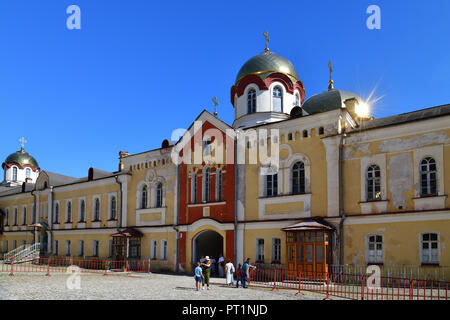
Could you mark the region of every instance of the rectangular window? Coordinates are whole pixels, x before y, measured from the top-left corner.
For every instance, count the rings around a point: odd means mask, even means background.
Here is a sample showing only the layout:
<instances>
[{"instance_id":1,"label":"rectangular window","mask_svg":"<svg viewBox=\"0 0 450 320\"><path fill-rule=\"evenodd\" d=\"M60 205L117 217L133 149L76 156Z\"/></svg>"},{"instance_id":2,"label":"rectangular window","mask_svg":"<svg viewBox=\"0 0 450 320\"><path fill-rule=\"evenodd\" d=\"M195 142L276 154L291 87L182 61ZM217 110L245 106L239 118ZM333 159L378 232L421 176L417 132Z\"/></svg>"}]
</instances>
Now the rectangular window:
<instances>
[{"instance_id":1,"label":"rectangular window","mask_svg":"<svg viewBox=\"0 0 450 320\"><path fill-rule=\"evenodd\" d=\"M13 250L17 248L17 240L13 240L13 249L12 247Z\"/></svg>"},{"instance_id":2,"label":"rectangular window","mask_svg":"<svg viewBox=\"0 0 450 320\"><path fill-rule=\"evenodd\" d=\"M58 240L54 240L53 250L53 254L58 255Z\"/></svg>"},{"instance_id":3,"label":"rectangular window","mask_svg":"<svg viewBox=\"0 0 450 320\"><path fill-rule=\"evenodd\" d=\"M16 208L14 208L13 224L15 227L18 223L18 209Z\"/></svg>"},{"instance_id":4,"label":"rectangular window","mask_svg":"<svg viewBox=\"0 0 450 320\"><path fill-rule=\"evenodd\" d=\"M272 262L281 262L281 239L279 238L272 238Z\"/></svg>"},{"instance_id":5,"label":"rectangular window","mask_svg":"<svg viewBox=\"0 0 450 320\"><path fill-rule=\"evenodd\" d=\"M93 243L93 256L98 257L99 253L99 242L98 240L94 240Z\"/></svg>"},{"instance_id":6,"label":"rectangular window","mask_svg":"<svg viewBox=\"0 0 450 320\"><path fill-rule=\"evenodd\" d=\"M427 234L422 234L421 239L422 252L421 257L421 261L422 263L426 263L439 264L439 241L438 234L434 233L425 233Z\"/></svg>"},{"instance_id":7,"label":"rectangular window","mask_svg":"<svg viewBox=\"0 0 450 320\"><path fill-rule=\"evenodd\" d=\"M84 256L84 240L79 240L78 245L78 255L80 256Z\"/></svg>"},{"instance_id":8,"label":"rectangular window","mask_svg":"<svg viewBox=\"0 0 450 320\"><path fill-rule=\"evenodd\" d=\"M71 247L70 249L71 245L71 241L70 240L66 240L65 245L66 246L65 249L66 256L70 256L71 254L71 249L70 251Z\"/></svg>"},{"instance_id":9,"label":"rectangular window","mask_svg":"<svg viewBox=\"0 0 450 320\"><path fill-rule=\"evenodd\" d=\"M166 240L162 240L161 243L161 259L163 260L167 260L167 242Z\"/></svg>"},{"instance_id":10,"label":"rectangular window","mask_svg":"<svg viewBox=\"0 0 450 320\"><path fill-rule=\"evenodd\" d=\"M216 176L217 189L216 194L216 201L222 201L222 171L220 170L218 170Z\"/></svg>"},{"instance_id":11,"label":"rectangular window","mask_svg":"<svg viewBox=\"0 0 450 320\"><path fill-rule=\"evenodd\" d=\"M152 240L151 243L151 259L157 259L157 242L156 240Z\"/></svg>"},{"instance_id":12,"label":"rectangular window","mask_svg":"<svg viewBox=\"0 0 450 320\"><path fill-rule=\"evenodd\" d=\"M27 217L27 208L25 207L23 207L23 211L22 222L23 225L26 225Z\"/></svg>"},{"instance_id":13,"label":"rectangular window","mask_svg":"<svg viewBox=\"0 0 450 320\"><path fill-rule=\"evenodd\" d=\"M270 197L271 196L276 196L277 194L277 185L278 175L276 174L272 175L266 175L266 196Z\"/></svg>"},{"instance_id":14,"label":"rectangular window","mask_svg":"<svg viewBox=\"0 0 450 320\"><path fill-rule=\"evenodd\" d=\"M5 240L4 243L4 252L8 252L8 240Z\"/></svg>"},{"instance_id":15,"label":"rectangular window","mask_svg":"<svg viewBox=\"0 0 450 320\"><path fill-rule=\"evenodd\" d=\"M72 221L72 205L71 201L69 201L67 202L66 213L66 221L67 223L71 223Z\"/></svg>"},{"instance_id":16,"label":"rectangular window","mask_svg":"<svg viewBox=\"0 0 450 320\"><path fill-rule=\"evenodd\" d=\"M6 217L5 226L9 226L9 211L10 210L6 209Z\"/></svg>"},{"instance_id":17,"label":"rectangular window","mask_svg":"<svg viewBox=\"0 0 450 320\"><path fill-rule=\"evenodd\" d=\"M368 238L368 248L367 252L368 252L367 262L370 263L383 263L384 259L383 254L383 240L382 236L378 235L370 235Z\"/></svg>"},{"instance_id":18,"label":"rectangular window","mask_svg":"<svg viewBox=\"0 0 450 320\"><path fill-rule=\"evenodd\" d=\"M197 177L196 175L192 175L191 180L191 203L196 203L197 195Z\"/></svg>"},{"instance_id":19,"label":"rectangular window","mask_svg":"<svg viewBox=\"0 0 450 320\"><path fill-rule=\"evenodd\" d=\"M265 252L264 243L264 239L257 239L256 257L256 261L259 262L264 262L265 258L264 254Z\"/></svg>"}]
</instances>

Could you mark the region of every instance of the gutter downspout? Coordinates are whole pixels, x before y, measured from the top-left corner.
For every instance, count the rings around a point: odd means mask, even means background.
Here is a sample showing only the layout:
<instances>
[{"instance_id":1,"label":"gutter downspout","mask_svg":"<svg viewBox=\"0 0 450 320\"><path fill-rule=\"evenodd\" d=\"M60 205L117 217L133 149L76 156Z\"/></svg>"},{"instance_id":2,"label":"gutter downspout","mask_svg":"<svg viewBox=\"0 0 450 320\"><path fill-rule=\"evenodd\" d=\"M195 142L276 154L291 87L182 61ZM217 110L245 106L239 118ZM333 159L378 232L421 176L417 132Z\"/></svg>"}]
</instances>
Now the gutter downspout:
<instances>
[{"instance_id":1,"label":"gutter downspout","mask_svg":"<svg viewBox=\"0 0 450 320\"><path fill-rule=\"evenodd\" d=\"M50 253L54 251L52 249L53 241L53 222L54 214L53 210L54 210L53 190L53 186L50 186L50 190L49 197L52 197L49 199L50 207L48 219L50 226L48 241L47 246L47 255L52 254Z\"/></svg>"},{"instance_id":2,"label":"gutter downspout","mask_svg":"<svg viewBox=\"0 0 450 320\"><path fill-rule=\"evenodd\" d=\"M175 267L175 272L179 274L179 229L178 231L177 226L179 223L179 209L180 193L179 195L180 189L180 182L179 184L180 176L180 166L178 163L177 168L177 179L176 183L177 193L175 208L175 219L174 223L173 228L176 232L176 246Z\"/></svg>"},{"instance_id":3,"label":"gutter downspout","mask_svg":"<svg viewBox=\"0 0 450 320\"><path fill-rule=\"evenodd\" d=\"M116 183L118 183L120 186L120 211L119 228L123 227L122 226L122 214L123 198L122 183L123 182L119 181L117 174L115 177Z\"/></svg>"},{"instance_id":4,"label":"gutter downspout","mask_svg":"<svg viewBox=\"0 0 450 320\"><path fill-rule=\"evenodd\" d=\"M237 140L235 137L234 142L234 151L235 179L235 188L234 215L234 262L233 262L237 269L237 246L238 218L237 208L238 204L238 174L237 153Z\"/></svg>"},{"instance_id":5,"label":"gutter downspout","mask_svg":"<svg viewBox=\"0 0 450 320\"><path fill-rule=\"evenodd\" d=\"M343 146L345 142L344 139L346 135L345 130L345 125L343 131L341 134L339 145L339 177L338 175L339 181L339 214L341 218L339 225L339 254L340 252L339 261L339 265L343 266L344 262L344 222L346 218L344 210L343 184Z\"/></svg>"}]
</instances>

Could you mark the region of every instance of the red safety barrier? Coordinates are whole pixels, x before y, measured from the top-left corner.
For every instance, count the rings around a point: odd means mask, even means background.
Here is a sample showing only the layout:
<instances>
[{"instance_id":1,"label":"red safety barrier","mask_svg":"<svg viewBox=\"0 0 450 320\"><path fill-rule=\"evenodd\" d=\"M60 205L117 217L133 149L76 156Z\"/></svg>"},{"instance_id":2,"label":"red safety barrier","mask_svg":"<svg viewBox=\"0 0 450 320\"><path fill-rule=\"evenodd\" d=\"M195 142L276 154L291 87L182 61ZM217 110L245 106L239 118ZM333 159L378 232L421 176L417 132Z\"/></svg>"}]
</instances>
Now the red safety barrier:
<instances>
[{"instance_id":1,"label":"red safety barrier","mask_svg":"<svg viewBox=\"0 0 450 320\"><path fill-rule=\"evenodd\" d=\"M48 276L54 273L66 273L69 266L73 266L78 267L80 273L92 273L107 274L113 272L123 272L146 273L150 272L150 260L121 260L123 261L94 259L91 260L79 258L29 258L15 257L17 258L3 259L1 266L1 272L6 272L12 276L16 273L44 273Z\"/></svg>"},{"instance_id":2,"label":"red safety barrier","mask_svg":"<svg viewBox=\"0 0 450 320\"><path fill-rule=\"evenodd\" d=\"M291 271L280 268L257 268L250 271L252 281L250 286L261 287L269 287L273 290L284 289L293 289L297 290L296 294L303 294L307 291L325 295L325 299L330 299L334 297L357 300L450 300L449 292L450 282L431 280L409 279L405 278L381 276L378 282L371 278L365 275L327 272L321 272Z\"/></svg>"}]
</instances>

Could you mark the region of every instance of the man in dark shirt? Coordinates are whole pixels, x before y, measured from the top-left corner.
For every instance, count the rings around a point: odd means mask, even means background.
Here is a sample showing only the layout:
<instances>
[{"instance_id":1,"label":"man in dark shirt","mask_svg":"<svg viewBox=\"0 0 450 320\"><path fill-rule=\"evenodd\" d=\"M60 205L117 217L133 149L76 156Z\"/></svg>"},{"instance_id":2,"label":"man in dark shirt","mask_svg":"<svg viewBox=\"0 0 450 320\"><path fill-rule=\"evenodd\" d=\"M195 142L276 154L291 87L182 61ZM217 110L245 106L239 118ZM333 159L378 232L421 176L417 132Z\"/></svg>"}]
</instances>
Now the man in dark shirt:
<instances>
[{"instance_id":1,"label":"man in dark shirt","mask_svg":"<svg viewBox=\"0 0 450 320\"><path fill-rule=\"evenodd\" d=\"M241 269L242 286L243 288L247 288L247 280L249 277L249 271L251 266L250 263L250 258L247 258L247 259L244 263Z\"/></svg>"}]
</instances>

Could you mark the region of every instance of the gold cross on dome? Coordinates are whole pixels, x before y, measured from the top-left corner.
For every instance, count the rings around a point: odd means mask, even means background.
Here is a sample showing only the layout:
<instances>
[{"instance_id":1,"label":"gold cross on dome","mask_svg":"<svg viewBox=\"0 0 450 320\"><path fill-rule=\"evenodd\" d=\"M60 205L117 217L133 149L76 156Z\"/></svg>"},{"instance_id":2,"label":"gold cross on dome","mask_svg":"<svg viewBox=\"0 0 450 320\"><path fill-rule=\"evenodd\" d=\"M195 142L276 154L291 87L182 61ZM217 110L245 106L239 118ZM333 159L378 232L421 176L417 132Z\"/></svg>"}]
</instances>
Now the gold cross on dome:
<instances>
[{"instance_id":1,"label":"gold cross on dome","mask_svg":"<svg viewBox=\"0 0 450 320\"><path fill-rule=\"evenodd\" d=\"M21 142L21 150L23 153L24 149L24 144L28 142L24 139L24 138L23 136L20 140L19 138L19 142Z\"/></svg>"},{"instance_id":2,"label":"gold cross on dome","mask_svg":"<svg viewBox=\"0 0 450 320\"><path fill-rule=\"evenodd\" d=\"M216 96L214 96L214 98L212 100L214 104L214 116L218 117L217 116L217 107L219 104L219 103Z\"/></svg>"},{"instance_id":3,"label":"gold cross on dome","mask_svg":"<svg viewBox=\"0 0 450 320\"><path fill-rule=\"evenodd\" d=\"M264 32L264 36L266 40L266 45L265 52L269 52L269 49L268 44L270 40L269 35L268 37L268 32L266 32L268 31Z\"/></svg>"},{"instance_id":4,"label":"gold cross on dome","mask_svg":"<svg viewBox=\"0 0 450 320\"><path fill-rule=\"evenodd\" d=\"M330 73L330 79L328 83L329 84L328 89L329 90L333 90L334 88L333 83L334 85L334 81L332 79L332 74L333 70L331 60L330 60L328 65Z\"/></svg>"}]
</instances>

